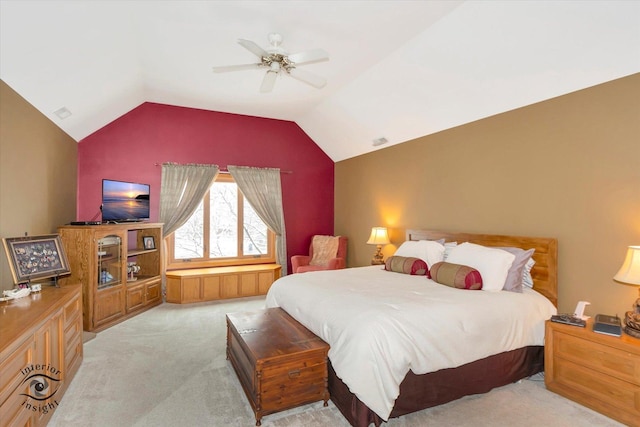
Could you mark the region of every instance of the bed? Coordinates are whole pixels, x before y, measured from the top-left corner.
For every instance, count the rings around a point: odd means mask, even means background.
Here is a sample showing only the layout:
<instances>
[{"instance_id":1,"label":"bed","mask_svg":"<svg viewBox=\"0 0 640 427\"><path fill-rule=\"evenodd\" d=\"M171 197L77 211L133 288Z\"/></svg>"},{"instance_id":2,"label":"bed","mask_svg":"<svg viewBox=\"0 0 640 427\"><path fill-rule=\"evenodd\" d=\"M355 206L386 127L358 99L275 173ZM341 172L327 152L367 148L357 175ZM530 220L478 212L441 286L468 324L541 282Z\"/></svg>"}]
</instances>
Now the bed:
<instances>
[{"instance_id":1,"label":"bed","mask_svg":"<svg viewBox=\"0 0 640 427\"><path fill-rule=\"evenodd\" d=\"M267 307L280 306L293 317L330 344L329 361L329 389L332 400L352 426L380 425L385 420L451 401L466 395L484 393L494 388L514 382L544 370L544 321L554 313L557 302L557 240L548 238L472 234L422 230L407 230L406 241L468 242L485 247L512 247L535 250L532 257L535 262L531 272L534 287L521 293L505 292L462 291L437 284L425 277L389 272L378 266L287 276L280 279L273 284L267 296ZM498 336L498 351L482 337ZM446 340L433 331L448 334ZM429 324L429 328L418 328L418 324ZM495 314L491 316L480 315L481 311ZM453 311L462 309L464 314Z\"/></svg>"}]
</instances>

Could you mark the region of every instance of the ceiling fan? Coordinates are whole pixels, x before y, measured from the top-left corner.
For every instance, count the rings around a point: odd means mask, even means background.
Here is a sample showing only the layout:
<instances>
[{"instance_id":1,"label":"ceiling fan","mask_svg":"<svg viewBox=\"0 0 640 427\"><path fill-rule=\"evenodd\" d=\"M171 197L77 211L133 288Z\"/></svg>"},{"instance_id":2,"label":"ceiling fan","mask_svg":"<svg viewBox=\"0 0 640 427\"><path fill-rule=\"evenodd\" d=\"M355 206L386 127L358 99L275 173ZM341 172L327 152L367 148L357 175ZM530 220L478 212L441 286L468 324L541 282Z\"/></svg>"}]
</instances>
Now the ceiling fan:
<instances>
[{"instance_id":1,"label":"ceiling fan","mask_svg":"<svg viewBox=\"0 0 640 427\"><path fill-rule=\"evenodd\" d=\"M273 90L277 76L282 73L286 74L300 81L310 85L316 88L323 88L327 83L325 79L310 72L298 68L298 66L330 60L327 52L321 49L314 49L293 54L289 54L280 46L282 42L282 36L277 33L270 33L268 36L270 47L265 50L252 41L244 39L239 39L238 43L245 48L260 58L260 62L256 63L248 64L213 67L213 71L218 73L260 68L266 68L267 70L259 91L265 93Z\"/></svg>"}]
</instances>

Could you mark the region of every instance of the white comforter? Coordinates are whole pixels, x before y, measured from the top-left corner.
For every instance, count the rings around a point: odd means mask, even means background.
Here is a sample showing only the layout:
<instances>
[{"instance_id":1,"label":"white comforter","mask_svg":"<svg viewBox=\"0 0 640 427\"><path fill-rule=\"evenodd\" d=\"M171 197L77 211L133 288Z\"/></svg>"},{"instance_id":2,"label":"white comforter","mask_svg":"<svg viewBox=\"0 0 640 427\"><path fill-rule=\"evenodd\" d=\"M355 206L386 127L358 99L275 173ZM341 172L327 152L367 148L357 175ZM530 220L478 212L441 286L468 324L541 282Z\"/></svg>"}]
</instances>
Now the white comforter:
<instances>
[{"instance_id":1,"label":"white comforter","mask_svg":"<svg viewBox=\"0 0 640 427\"><path fill-rule=\"evenodd\" d=\"M276 281L269 290L266 300L267 307L279 306L330 345L329 357L337 375L361 401L386 421L400 392L399 385L410 369L417 375L459 366L488 356L530 345L544 345L544 323L556 310L549 300L531 289L525 289L525 293L473 291L455 289L435 283L423 276L413 276L385 271L379 266L366 267L288 275Z\"/></svg>"}]
</instances>

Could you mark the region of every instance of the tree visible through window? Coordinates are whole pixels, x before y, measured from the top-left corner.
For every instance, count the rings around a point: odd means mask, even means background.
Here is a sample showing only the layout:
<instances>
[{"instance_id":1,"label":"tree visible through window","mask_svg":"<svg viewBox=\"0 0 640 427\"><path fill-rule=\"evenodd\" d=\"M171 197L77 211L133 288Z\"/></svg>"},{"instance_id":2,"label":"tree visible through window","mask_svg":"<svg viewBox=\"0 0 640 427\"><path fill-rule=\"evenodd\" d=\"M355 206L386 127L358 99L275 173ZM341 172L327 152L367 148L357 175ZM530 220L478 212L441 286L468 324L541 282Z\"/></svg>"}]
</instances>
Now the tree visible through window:
<instances>
[{"instance_id":1,"label":"tree visible through window","mask_svg":"<svg viewBox=\"0 0 640 427\"><path fill-rule=\"evenodd\" d=\"M242 194L231 177L227 175L220 175L189 220L169 238L169 268L183 268L188 261L191 266L245 264L260 262L274 262L274 242L273 234L258 216Z\"/></svg>"}]
</instances>

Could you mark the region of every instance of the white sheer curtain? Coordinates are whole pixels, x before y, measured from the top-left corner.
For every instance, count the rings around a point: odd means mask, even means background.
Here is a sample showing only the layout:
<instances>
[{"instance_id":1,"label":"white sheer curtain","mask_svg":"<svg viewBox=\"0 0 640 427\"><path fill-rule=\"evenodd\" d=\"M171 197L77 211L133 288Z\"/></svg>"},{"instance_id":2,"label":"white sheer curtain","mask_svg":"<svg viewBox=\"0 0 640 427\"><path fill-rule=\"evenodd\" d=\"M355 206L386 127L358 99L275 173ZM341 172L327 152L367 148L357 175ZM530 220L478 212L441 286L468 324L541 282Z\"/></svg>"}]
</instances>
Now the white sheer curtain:
<instances>
[{"instance_id":1,"label":"white sheer curtain","mask_svg":"<svg viewBox=\"0 0 640 427\"><path fill-rule=\"evenodd\" d=\"M282 276L287 275L287 262L286 237L281 188L280 170L271 168L242 167L229 165L228 170L233 177L237 185L260 218L276 235L276 261L281 265Z\"/></svg>"},{"instance_id":2,"label":"white sheer curtain","mask_svg":"<svg viewBox=\"0 0 640 427\"><path fill-rule=\"evenodd\" d=\"M218 175L219 169L218 165L202 165L196 164L182 165L171 163L164 163L162 167L160 198L160 208L159 221L164 223L163 238L175 231L189 219Z\"/></svg>"}]
</instances>

